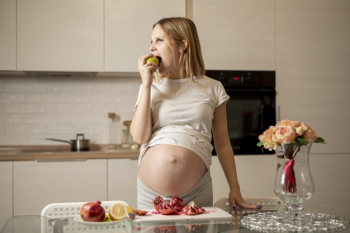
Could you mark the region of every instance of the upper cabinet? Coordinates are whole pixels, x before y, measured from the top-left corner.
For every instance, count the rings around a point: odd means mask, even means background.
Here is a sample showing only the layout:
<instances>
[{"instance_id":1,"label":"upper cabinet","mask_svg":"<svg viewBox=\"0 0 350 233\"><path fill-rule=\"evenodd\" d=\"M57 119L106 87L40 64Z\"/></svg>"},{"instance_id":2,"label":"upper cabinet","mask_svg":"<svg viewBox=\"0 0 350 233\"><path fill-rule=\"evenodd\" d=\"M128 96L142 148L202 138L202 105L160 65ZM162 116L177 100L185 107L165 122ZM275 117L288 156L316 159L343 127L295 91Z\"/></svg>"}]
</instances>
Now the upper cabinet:
<instances>
[{"instance_id":1,"label":"upper cabinet","mask_svg":"<svg viewBox=\"0 0 350 233\"><path fill-rule=\"evenodd\" d=\"M165 1L159 0L150 0L146 1L142 0L127 1L123 0L105 0L105 72L137 72L138 68L138 58L143 55L149 53L150 40L153 24L160 19L165 17L186 16L186 0L180 0Z\"/></svg>"},{"instance_id":2,"label":"upper cabinet","mask_svg":"<svg viewBox=\"0 0 350 233\"><path fill-rule=\"evenodd\" d=\"M244 0L230 1L232 0L223 0L218 2L210 0L195 0L193 8L194 12L193 16L199 33L206 69L253 70L275 70L275 0L264 0L260 1Z\"/></svg>"},{"instance_id":3,"label":"upper cabinet","mask_svg":"<svg viewBox=\"0 0 350 233\"><path fill-rule=\"evenodd\" d=\"M104 67L104 2L95 0L62 0L58 1L36 0L17 0L17 70L30 71L103 71ZM6 1L1 1L2 6Z\"/></svg>"},{"instance_id":4,"label":"upper cabinet","mask_svg":"<svg viewBox=\"0 0 350 233\"><path fill-rule=\"evenodd\" d=\"M150 37L153 24L161 18L166 17L186 15L186 0L180 0L167 1L164 8L164 1L158 0L145 1L141 0L130 1L120 0L62 0L58 1L36 0L17 0L17 71L46 71L121 72L137 72L137 61L140 56L149 52ZM12 42L16 41L15 29L12 33L0 39L1 45L6 43L6 47ZM1 1L1 17L10 17L9 10L4 10L3 4L9 9L7 1ZM0 29L10 30L9 23L0 24ZM13 0L13 27L15 27L15 0ZM0 61L7 59L9 52L3 55L0 49ZM16 57L14 52L14 66Z\"/></svg>"},{"instance_id":5,"label":"upper cabinet","mask_svg":"<svg viewBox=\"0 0 350 233\"><path fill-rule=\"evenodd\" d=\"M16 70L16 0L7 0L3 1L0 1L0 71L12 71Z\"/></svg>"}]
</instances>

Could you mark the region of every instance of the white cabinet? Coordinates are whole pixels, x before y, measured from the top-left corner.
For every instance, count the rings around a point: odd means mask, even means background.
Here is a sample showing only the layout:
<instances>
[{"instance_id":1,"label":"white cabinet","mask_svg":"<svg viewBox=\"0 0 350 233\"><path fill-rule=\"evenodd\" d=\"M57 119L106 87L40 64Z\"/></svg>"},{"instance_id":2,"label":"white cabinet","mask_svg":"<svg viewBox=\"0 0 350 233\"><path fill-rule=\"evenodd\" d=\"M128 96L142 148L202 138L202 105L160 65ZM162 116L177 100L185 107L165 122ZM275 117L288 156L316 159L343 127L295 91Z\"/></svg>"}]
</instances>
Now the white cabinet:
<instances>
[{"instance_id":1,"label":"white cabinet","mask_svg":"<svg viewBox=\"0 0 350 233\"><path fill-rule=\"evenodd\" d=\"M149 52L151 31L154 23L163 17L180 16L186 16L186 0L167 1L165 8L162 0L141 1L104 0L65 0L57 1L35 0L17 0L17 6L15 0L0 1L0 28L1 32L0 41L0 70L37 71L108 72L137 72L137 61L140 56ZM17 20L16 17L16 6L17 8Z\"/></svg>"},{"instance_id":2,"label":"white cabinet","mask_svg":"<svg viewBox=\"0 0 350 233\"><path fill-rule=\"evenodd\" d=\"M195 0L193 5L194 11L194 18L199 34L206 69L247 70L275 70L275 0L264 0L260 1L250 0L240 0L236 1L226 0L221 1L203 0Z\"/></svg>"},{"instance_id":3,"label":"white cabinet","mask_svg":"<svg viewBox=\"0 0 350 233\"><path fill-rule=\"evenodd\" d=\"M349 90L350 84L349 74L350 60L350 50L349 41L350 29L349 25L350 19L349 9L350 1L340 1L336 4L331 0L317 0L305 1L299 0L297 1L276 1L276 30L277 102L280 107L280 118L301 121L311 125L318 135L325 139L326 144L314 144L311 153L333 154L338 153L349 153L349 138L350 94Z\"/></svg>"},{"instance_id":4,"label":"white cabinet","mask_svg":"<svg viewBox=\"0 0 350 233\"><path fill-rule=\"evenodd\" d=\"M13 176L12 171L12 162L10 161L8 162L0 162L0 215L0 229L3 229L2 228L8 219L12 217L13 213L13 198L12 200L13 195L12 191L13 189L12 180Z\"/></svg>"},{"instance_id":5,"label":"white cabinet","mask_svg":"<svg viewBox=\"0 0 350 233\"><path fill-rule=\"evenodd\" d=\"M137 187L138 165L138 159L108 159L108 200L121 200L126 202L133 208L137 208Z\"/></svg>"},{"instance_id":6,"label":"white cabinet","mask_svg":"<svg viewBox=\"0 0 350 233\"><path fill-rule=\"evenodd\" d=\"M17 70L32 71L103 71L104 57L104 30L103 1L89 0L62 0L58 1L36 0L17 0Z\"/></svg>"},{"instance_id":7,"label":"white cabinet","mask_svg":"<svg viewBox=\"0 0 350 233\"><path fill-rule=\"evenodd\" d=\"M138 68L138 58L144 54L150 53L150 38L153 24L157 22L160 19L165 17L184 16L186 15L186 0L174 0L165 2L161 0L150 0L146 1L142 0L129 1L119 0L105 0L105 72L137 72Z\"/></svg>"},{"instance_id":8,"label":"white cabinet","mask_svg":"<svg viewBox=\"0 0 350 233\"><path fill-rule=\"evenodd\" d=\"M50 161L46 162L26 161L15 161L13 170L14 176L14 216L40 214L42 210L47 204L59 202L87 202L99 200L107 200L107 159L97 159L95 160L90 160L76 161L72 160L64 161Z\"/></svg>"},{"instance_id":9,"label":"white cabinet","mask_svg":"<svg viewBox=\"0 0 350 233\"><path fill-rule=\"evenodd\" d=\"M16 71L16 0L5 0L0 2L0 71Z\"/></svg>"}]
</instances>

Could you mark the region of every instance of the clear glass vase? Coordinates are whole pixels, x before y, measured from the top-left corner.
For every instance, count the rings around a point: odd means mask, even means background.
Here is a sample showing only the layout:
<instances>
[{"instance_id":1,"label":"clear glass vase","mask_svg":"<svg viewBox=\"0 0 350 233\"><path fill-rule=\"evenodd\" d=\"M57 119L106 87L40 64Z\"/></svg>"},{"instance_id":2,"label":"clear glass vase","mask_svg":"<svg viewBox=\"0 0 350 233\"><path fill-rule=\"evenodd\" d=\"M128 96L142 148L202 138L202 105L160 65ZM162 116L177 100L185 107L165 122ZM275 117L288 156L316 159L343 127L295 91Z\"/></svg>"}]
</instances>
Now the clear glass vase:
<instances>
[{"instance_id":1,"label":"clear glass vase","mask_svg":"<svg viewBox=\"0 0 350 233\"><path fill-rule=\"evenodd\" d=\"M297 221L299 215L303 210L303 203L312 197L315 190L314 184L309 165L309 153L312 146L312 141L307 144L299 147L292 144L280 144L276 150L277 164L277 168L274 185L274 191L277 197L286 202L291 221Z\"/></svg>"}]
</instances>

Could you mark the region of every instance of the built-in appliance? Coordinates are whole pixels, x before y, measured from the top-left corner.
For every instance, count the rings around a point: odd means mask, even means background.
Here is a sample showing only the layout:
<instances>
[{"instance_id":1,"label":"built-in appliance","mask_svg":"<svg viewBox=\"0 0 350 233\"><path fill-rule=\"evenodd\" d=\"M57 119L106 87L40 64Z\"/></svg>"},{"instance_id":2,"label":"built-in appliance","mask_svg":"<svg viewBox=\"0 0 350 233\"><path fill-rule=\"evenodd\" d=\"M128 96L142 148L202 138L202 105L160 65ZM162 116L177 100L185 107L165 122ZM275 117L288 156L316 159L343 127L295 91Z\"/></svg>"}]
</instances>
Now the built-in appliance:
<instances>
[{"instance_id":1,"label":"built-in appliance","mask_svg":"<svg viewBox=\"0 0 350 233\"><path fill-rule=\"evenodd\" d=\"M226 105L227 111L227 116L228 132L232 147L235 155L243 155L269 153L274 153L264 149L263 153L261 148L256 146L258 141L258 136L264 132L270 126L276 124L276 110L275 71L251 71L223 70L206 70L206 76L221 81L227 93L230 97ZM212 155L216 154L215 147Z\"/></svg>"}]
</instances>

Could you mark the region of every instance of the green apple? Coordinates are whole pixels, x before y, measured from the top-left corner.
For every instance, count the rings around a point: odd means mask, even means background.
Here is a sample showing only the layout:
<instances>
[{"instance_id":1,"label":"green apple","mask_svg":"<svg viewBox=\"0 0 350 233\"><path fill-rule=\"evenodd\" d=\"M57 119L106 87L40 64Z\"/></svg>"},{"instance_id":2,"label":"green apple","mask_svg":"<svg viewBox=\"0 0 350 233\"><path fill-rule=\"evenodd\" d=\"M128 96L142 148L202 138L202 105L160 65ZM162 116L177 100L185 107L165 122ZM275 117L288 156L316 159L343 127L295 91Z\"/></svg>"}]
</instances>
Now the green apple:
<instances>
[{"instance_id":1,"label":"green apple","mask_svg":"<svg viewBox=\"0 0 350 233\"><path fill-rule=\"evenodd\" d=\"M146 60L146 63L150 62L154 62L158 67L159 65L159 61L157 57L155 56L151 57Z\"/></svg>"}]
</instances>

